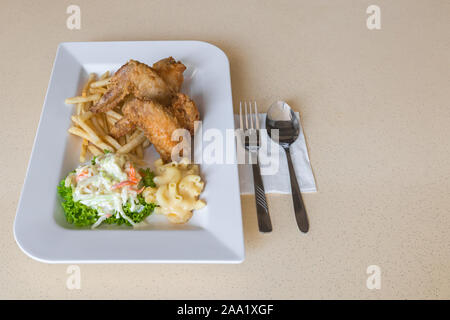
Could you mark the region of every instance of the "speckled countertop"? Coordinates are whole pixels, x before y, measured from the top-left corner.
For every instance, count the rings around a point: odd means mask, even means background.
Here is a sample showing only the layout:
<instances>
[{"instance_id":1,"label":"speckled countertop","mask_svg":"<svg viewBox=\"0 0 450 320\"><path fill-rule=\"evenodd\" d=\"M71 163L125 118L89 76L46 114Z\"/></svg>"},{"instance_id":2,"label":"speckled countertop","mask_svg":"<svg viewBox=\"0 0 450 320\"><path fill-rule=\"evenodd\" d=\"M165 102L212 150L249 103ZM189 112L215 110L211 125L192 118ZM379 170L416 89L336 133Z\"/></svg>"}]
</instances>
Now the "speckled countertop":
<instances>
[{"instance_id":1,"label":"speckled countertop","mask_svg":"<svg viewBox=\"0 0 450 320\"><path fill-rule=\"evenodd\" d=\"M374 1L232 1L134 1L125 5L120 1L79 1L82 19L81 30L66 29L66 2L46 1L34 2L12 1L2 4L0 22L2 38L0 87L2 91L0 126L1 130L0 238L0 298L226 298L351 298L379 299L450 298L450 143L450 90L450 3L446 1L375 1L381 10L381 30L370 30L366 27L367 9ZM37 262L24 255L13 240L13 222L58 42L67 41L139 40L173 40L191 39L208 41L222 48L230 59L234 101L257 98L262 112L276 99L282 98L300 112L319 192L304 195L312 230L306 235L299 233L295 224L289 195L272 195L268 197L274 228L272 234L260 234L257 229L254 199L251 195L242 197L246 260L240 265L81 265L81 290L67 290L67 265L50 265ZM367 269L372 264L381 269L381 289L369 290L366 285Z\"/></svg>"}]
</instances>

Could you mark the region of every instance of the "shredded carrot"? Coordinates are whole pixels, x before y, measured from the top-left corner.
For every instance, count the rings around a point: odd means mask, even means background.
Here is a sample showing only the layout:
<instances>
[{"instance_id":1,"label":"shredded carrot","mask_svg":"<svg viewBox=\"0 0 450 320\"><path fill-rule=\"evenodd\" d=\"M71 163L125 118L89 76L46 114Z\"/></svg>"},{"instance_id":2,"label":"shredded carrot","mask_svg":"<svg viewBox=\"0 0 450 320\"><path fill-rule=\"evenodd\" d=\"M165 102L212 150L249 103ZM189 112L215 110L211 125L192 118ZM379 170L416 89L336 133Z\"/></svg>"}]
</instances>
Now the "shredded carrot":
<instances>
[{"instance_id":1,"label":"shredded carrot","mask_svg":"<svg viewBox=\"0 0 450 320\"><path fill-rule=\"evenodd\" d=\"M79 182L77 181L81 180L81 178L87 176L89 172L86 170L83 171L76 176L76 181Z\"/></svg>"},{"instance_id":2,"label":"shredded carrot","mask_svg":"<svg viewBox=\"0 0 450 320\"><path fill-rule=\"evenodd\" d=\"M134 167L133 167L131 163L130 162L130 167L129 180L133 182L138 183L138 181L136 177L136 171Z\"/></svg>"},{"instance_id":3,"label":"shredded carrot","mask_svg":"<svg viewBox=\"0 0 450 320\"><path fill-rule=\"evenodd\" d=\"M138 190L137 191L138 194L142 193L145 188L145 186L144 186Z\"/></svg>"},{"instance_id":4,"label":"shredded carrot","mask_svg":"<svg viewBox=\"0 0 450 320\"><path fill-rule=\"evenodd\" d=\"M121 182L112 186L111 189L113 190L124 187L125 186L132 185L136 184L136 183L132 181L127 180L122 182Z\"/></svg>"}]
</instances>

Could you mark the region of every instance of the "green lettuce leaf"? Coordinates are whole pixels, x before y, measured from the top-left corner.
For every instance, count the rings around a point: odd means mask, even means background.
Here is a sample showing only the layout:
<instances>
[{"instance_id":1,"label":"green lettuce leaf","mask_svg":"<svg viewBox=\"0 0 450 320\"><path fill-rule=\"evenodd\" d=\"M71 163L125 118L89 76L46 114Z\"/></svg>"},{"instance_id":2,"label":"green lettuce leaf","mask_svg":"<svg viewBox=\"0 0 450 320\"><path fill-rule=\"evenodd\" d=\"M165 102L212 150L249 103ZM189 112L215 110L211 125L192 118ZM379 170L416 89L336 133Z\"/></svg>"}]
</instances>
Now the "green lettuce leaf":
<instances>
[{"instance_id":1,"label":"green lettuce leaf","mask_svg":"<svg viewBox=\"0 0 450 320\"><path fill-rule=\"evenodd\" d=\"M154 173L148 168L146 169L140 169L139 172L141 174L142 178L140 182L140 185L147 187L156 187L156 185L153 180L154 178Z\"/></svg>"},{"instance_id":2,"label":"green lettuce leaf","mask_svg":"<svg viewBox=\"0 0 450 320\"><path fill-rule=\"evenodd\" d=\"M63 179L57 188L59 194L62 199L61 204L64 210L65 215L68 222L77 226L88 226L94 224L99 217L97 210L87 206L79 202L75 202L73 199L71 186L67 187L65 185L65 179ZM134 222L137 223L141 222L153 212L156 205L152 203L148 204L141 195L138 196L139 203L145 208L140 212L132 212L130 209L130 204L123 206L124 213ZM122 225L120 224L132 225L122 217L116 218L115 214L108 218L102 223Z\"/></svg>"}]
</instances>

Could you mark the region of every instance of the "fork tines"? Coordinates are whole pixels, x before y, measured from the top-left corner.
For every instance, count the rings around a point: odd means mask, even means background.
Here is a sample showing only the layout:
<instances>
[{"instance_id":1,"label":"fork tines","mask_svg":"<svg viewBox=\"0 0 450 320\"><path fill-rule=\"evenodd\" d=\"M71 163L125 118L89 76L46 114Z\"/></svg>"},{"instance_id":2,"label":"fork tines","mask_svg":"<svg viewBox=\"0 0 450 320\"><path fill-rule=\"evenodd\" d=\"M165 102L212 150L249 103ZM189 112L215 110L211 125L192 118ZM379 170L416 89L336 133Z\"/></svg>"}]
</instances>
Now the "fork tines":
<instances>
[{"instance_id":1,"label":"fork tines","mask_svg":"<svg viewBox=\"0 0 450 320\"><path fill-rule=\"evenodd\" d=\"M248 101L248 108L247 105L247 101L244 102L245 122L245 128L244 125L242 110L242 102L240 102L240 129L245 130L243 131L250 130L259 130L260 128L259 119L256 101L253 101L254 107L254 112L252 115L252 103Z\"/></svg>"}]
</instances>

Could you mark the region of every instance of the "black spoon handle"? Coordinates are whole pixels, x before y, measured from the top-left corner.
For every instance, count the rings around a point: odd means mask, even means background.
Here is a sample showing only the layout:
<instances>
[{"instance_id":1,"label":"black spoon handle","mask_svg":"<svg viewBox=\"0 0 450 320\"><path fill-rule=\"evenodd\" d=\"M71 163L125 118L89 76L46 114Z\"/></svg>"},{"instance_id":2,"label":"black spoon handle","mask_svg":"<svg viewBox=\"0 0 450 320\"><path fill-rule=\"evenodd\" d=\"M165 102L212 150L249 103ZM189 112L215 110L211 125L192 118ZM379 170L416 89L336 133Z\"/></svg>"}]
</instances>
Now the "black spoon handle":
<instances>
[{"instance_id":1,"label":"black spoon handle","mask_svg":"<svg viewBox=\"0 0 450 320\"><path fill-rule=\"evenodd\" d=\"M301 194L299 186L294 169L291 158L289 147L284 148L286 153L289 170L291 186L293 202L297 224L299 229L304 233L308 232L309 228L309 224L306 211Z\"/></svg>"}]
</instances>

